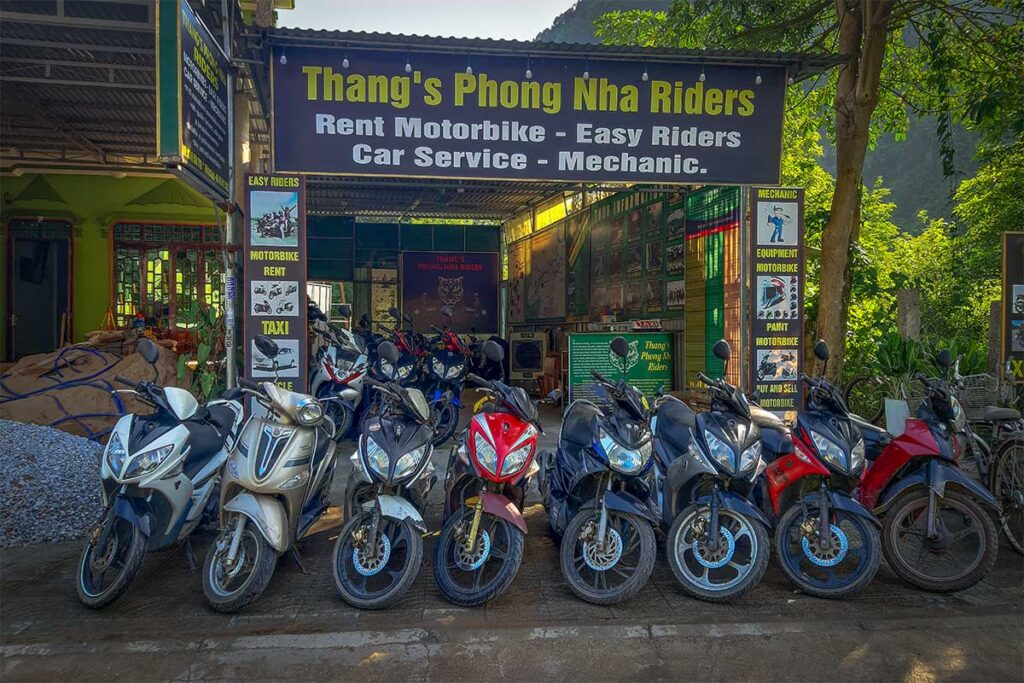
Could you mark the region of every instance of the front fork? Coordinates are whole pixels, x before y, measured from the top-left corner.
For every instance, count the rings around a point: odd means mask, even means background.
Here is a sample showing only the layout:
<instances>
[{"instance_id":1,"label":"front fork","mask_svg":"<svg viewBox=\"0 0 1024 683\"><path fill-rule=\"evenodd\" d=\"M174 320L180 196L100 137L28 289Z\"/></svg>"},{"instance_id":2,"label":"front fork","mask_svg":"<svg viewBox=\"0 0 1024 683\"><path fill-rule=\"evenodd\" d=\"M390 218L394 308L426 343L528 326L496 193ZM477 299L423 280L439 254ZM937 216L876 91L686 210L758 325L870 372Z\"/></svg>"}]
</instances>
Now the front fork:
<instances>
[{"instance_id":1,"label":"front fork","mask_svg":"<svg viewBox=\"0 0 1024 683\"><path fill-rule=\"evenodd\" d=\"M820 547L824 550L829 550L831 545L831 535L829 501L828 492L824 480L819 487L819 537L818 542Z\"/></svg>"},{"instance_id":2,"label":"front fork","mask_svg":"<svg viewBox=\"0 0 1024 683\"><path fill-rule=\"evenodd\" d=\"M707 546L710 552L715 552L718 550L720 534L719 523L720 510L719 495L719 488L717 483L715 483L712 491L711 502L711 508L709 525Z\"/></svg>"},{"instance_id":3,"label":"front fork","mask_svg":"<svg viewBox=\"0 0 1024 683\"><path fill-rule=\"evenodd\" d=\"M122 485L119 490L110 497L110 501L105 508L102 514L101 523L96 525L91 538L94 548L104 549L113 530L115 518L113 511L116 499L126 492L126 485Z\"/></svg>"},{"instance_id":4,"label":"front fork","mask_svg":"<svg viewBox=\"0 0 1024 683\"><path fill-rule=\"evenodd\" d=\"M464 548L467 553L474 553L475 545L483 510L483 500L482 495L478 495L476 503L473 506L473 516L469 533L464 543Z\"/></svg>"},{"instance_id":5,"label":"front fork","mask_svg":"<svg viewBox=\"0 0 1024 683\"><path fill-rule=\"evenodd\" d=\"M608 518L607 508L604 497L602 497L600 507L600 512L596 537L596 545L603 548L607 532ZM609 476L606 488L606 492L610 492L612 488L612 477Z\"/></svg>"},{"instance_id":6,"label":"front fork","mask_svg":"<svg viewBox=\"0 0 1024 683\"><path fill-rule=\"evenodd\" d=\"M245 514L237 513L236 516L235 527L232 533L231 541L226 559L227 566L233 566L236 561L241 538L246 520Z\"/></svg>"},{"instance_id":7,"label":"front fork","mask_svg":"<svg viewBox=\"0 0 1024 683\"><path fill-rule=\"evenodd\" d=\"M927 512L927 535L929 539L936 539L939 535L936 523L937 509L937 494L930 486L928 490L929 494Z\"/></svg>"}]
</instances>

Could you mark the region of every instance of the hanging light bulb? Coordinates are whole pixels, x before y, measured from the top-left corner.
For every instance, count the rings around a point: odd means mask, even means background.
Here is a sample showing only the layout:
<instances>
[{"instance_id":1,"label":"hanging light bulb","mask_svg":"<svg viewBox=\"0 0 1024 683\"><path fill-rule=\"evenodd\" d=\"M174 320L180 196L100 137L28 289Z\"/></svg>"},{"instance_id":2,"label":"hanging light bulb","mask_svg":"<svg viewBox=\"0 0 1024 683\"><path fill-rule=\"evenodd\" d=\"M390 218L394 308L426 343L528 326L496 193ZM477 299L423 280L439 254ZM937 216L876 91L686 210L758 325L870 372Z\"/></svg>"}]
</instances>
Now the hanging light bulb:
<instances>
[{"instance_id":1,"label":"hanging light bulb","mask_svg":"<svg viewBox=\"0 0 1024 683\"><path fill-rule=\"evenodd\" d=\"M759 70L758 69L755 79L755 84L759 85L762 84L762 80L763 80Z\"/></svg>"},{"instance_id":2,"label":"hanging light bulb","mask_svg":"<svg viewBox=\"0 0 1024 683\"><path fill-rule=\"evenodd\" d=\"M283 50L279 61L281 65L286 65L287 63L287 59L286 55Z\"/></svg>"},{"instance_id":3,"label":"hanging light bulb","mask_svg":"<svg viewBox=\"0 0 1024 683\"><path fill-rule=\"evenodd\" d=\"M527 65L525 73L525 77L528 81L532 79L533 75L531 68L531 62L529 56L527 60Z\"/></svg>"},{"instance_id":4,"label":"hanging light bulb","mask_svg":"<svg viewBox=\"0 0 1024 683\"><path fill-rule=\"evenodd\" d=\"M793 85L794 81L794 78L791 76L789 76L787 80L787 82L789 85Z\"/></svg>"},{"instance_id":5,"label":"hanging light bulb","mask_svg":"<svg viewBox=\"0 0 1024 683\"><path fill-rule=\"evenodd\" d=\"M404 69L406 73L410 73L412 72L412 68L411 63L407 56L407 60L405 64Z\"/></svg>"},{"instance_id":6,"label":"hanging light bulb","mask_svg":"<svg viewBox=\"0 0 1024 683\"><path fill-rule=\"evenodd\" d=\"M701 72L700 72L698 80L702 83L706 81L706 75L703 66L702 67Z\"/></svg>"},{"instance_id":7,"label":"hanging light bulb","mask_svg":"<svg viewBox=\"0 0 1024 683\"><path fill-rule=\"evenodd\" d=\"M645 63L644 69L642 75L642 80L645 82L649 80L649 76L648 71L646 64Z\"/></svg>"},{"instance_id":8,"label":"hanging light bulb","mask_svg":"<svg viewBox=\"0 0 1024 683\"><path fill-rule=\"evenodd\" d=\"M470 59L467 55L467 60L466 73L467 75L471 75L473 74L473 70L470 61Z\"/></svg>"},{"instance_id":9,"label":"hanging light bulb","mask_svg":"<svg viewBox=\"0 0 1024 683\"><path fill-rule=\"evenodd\" d=\"M589 60L585 61L585 69L583 73L583 78L584 80L588 80L590 76L589 71Z\"/></svg>"},{"instance_id":10,"label":"hanging light bulb","mask_svg":"<svg viewBox=\"0 0 1024 683\"><path fill-rule=\"evenodd\" d=\"M342 64L343 68L348 69L350 65L349 58L348 60L347 52L344 58L343 57Z\"/></svg>"}]
</instances>

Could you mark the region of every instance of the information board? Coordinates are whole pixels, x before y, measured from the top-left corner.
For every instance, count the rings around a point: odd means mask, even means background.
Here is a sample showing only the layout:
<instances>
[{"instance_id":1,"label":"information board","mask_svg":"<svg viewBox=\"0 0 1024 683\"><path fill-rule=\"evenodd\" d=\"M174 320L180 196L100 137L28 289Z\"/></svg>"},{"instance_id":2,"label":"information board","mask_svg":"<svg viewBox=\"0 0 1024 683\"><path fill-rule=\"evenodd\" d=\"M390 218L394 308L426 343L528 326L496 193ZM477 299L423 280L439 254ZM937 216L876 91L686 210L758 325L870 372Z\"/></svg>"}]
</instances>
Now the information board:
<instances>
[{"instance_id":1,"label":"information board","mask_svg":"<svg viewBox=\"0 0 1024 683\"><path fill-rule=\"evenodd\" d=\"M777 413L791 413L801 409L802 395L799 378L803 369L804 277L804 223L803 218L804 190L795 188L751 188L751 216L750 333L751 337L749 366L751 370L751 385L761 394L760 405L767 410Z\"/></svg>"},{"instance_id":2,"label":"information board","mask_svg":"<svg viewBox=\"0 0 1024 683\"><path fill-rule=\"evenodd\" d=\"M1005 376L1015 383L1024 383L1024 232L1003 232L1002 303L1002 354Z\"/></svg>"},{"instance_id":3,"label":"information board","mask_svg":"<svg viewBox=\"0 0 1024 683\"><path fill-rule=\"evenodd\" d=\"M244 342L246 377L258 381L276 380L280 386L296 392L306 392L308 343L307 330L306 274L306 212L304 179L299 176L253 174L246 177L246 216L244 265L245 331ZM257 333L273 338L281 351L275 360L268 358L257 349L254 340Z\"/></svg>"},{"instance_id":4,"label":"information board","mask_svg":"<svg viewBox=\"0 0 1024 683\"><path fill-rule=\"evenodd\" d=\"M230 194L229 182L231 157L231 142L229 138L230 100L228 77L229 62L218 42L185 0L157 0L156 44L157 154L160 160L171 165L177 173L196 188L221 200L226 200Z\"/></svg>"},{"instance_id":5,"label":"information board","mask_svg":"<svg viewBox=\"0 0 1024 683\"><path fill-rule=\"evenodd\" d=\"M401 257L402 299L402 312L412 316L418 329L444 325L447 321L440 310L446 306L450 307L453 314L451 321L452 326L458 333L492 334L498 332L498 254L485 252L403 252Z\"/></svg>"},{"instance_id":6,"label":"information board","mask_svg":"<svg viewBox=\"0 0 1024 683\"><path fill-rule=\"evenodd\" d=\"M583 399L594 400L598 398L597 388L590 371L595 370L612 381L619 379L623 371L623 361L611 351L610 342L621 335L629 344L629 353L625 361L626 380L651 398L660 386L666 391L672 390L673 367L672 338L671 333L574 333L569 335L569 363L568 380L569 400Z\"/></svg>"}]
</instances>

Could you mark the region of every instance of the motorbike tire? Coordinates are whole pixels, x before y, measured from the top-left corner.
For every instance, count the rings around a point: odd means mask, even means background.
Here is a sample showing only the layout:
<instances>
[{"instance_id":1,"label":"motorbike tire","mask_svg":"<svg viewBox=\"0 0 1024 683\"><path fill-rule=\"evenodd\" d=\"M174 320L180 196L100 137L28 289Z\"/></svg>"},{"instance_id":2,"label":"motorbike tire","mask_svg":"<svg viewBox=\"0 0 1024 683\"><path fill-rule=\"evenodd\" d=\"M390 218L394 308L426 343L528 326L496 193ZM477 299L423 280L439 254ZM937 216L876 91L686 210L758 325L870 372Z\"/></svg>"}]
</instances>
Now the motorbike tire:
<instances>
[{"instance_id":1,"label":"motorbike tire","mask_svg":"<svg viewBox=\"0 0 1024 683\"><path fill-rule=\"evenodd\" d=\"M889 567L908 584L930 592L943 593L963 590L980 582L995 565L998 549L998 533L991 516L973 497L949 488L937 501L946 507L958 508L962 514L970 515L980 528L981 550L974 565L962 575L945 579L932 578L914 570L901 551L904 544L898 543L899 522L915 508L924 507L927 511L929 488L917 487L900 494L885 514L882 533L883 551Z\"/></svg>"},{"instance_id":2,"label":"motorbike tire","mask_svg":"<svg viewBox=\"0 0 1024 683\"><path fill-rule=\"evenodd\" d=\"M578 512L569 523L563 536L560 551L560 561L562 573L573 593L585 601L596 605L612 605L630 599L645 586L652 573L657 553L657 548L654 533L649 522L634 514L609 511L609 529L613 529L612 518L618 517L627 522L636 530L639 540L640 552L635 572L612 592L601 591L580 576L574 562L575 549L579 544L579 537L585 524L597 515L597 511L591 507Z\"/></svg>"},{"instance_id":3,"label":"motorbike tire","mask_svg":"<svg viewBox=\"0 0 1024 683\"><path fill-rule=\"evenodd\" d=\"M90 538L83 549L79 562L76 578L76 586L79 599L83 605L93 609L100 609L114 602L126 591L137 575L142 565L146 550L147 539L140 529L127 520L117 518L114 523L121 523L131 528L130 543L124 555L122 570L107 588L97 591L90 591L85 585L86 580L84 573L91 562L95 550ZM116 538L113 531L108 544Z\"/></svg>"},{"instance_id":4,"label":"motorbike tire","mask_svg":"<svg viewBox=\"0 0 1024 683\"><path fill-rule=\"evenodd\" d=\"M256 600L264 591L268 585L275 570L278 557L277 553L269 544L252 522L247 519L242 534L244 542L255 551L256 557L251 563L251 569L247 576L237 588L227 591L215 584L214 573L217 569L219 536L211 545L204 560L202 585L204 594L210 607L217 612L228 613L237 613ZM226 536L229 543L234 526L230 522L220 534Z\"/></svg>"},{"instance_id":5,"label":"motorbike tire","mask_svg":"<svg viewBox=\"0 0 1024 683\"><path fill-rule=\"evenodd\" d=\"M457 429L459 420L459 408L452 403L448 402L441 405L440 412L437 422L437 427L431 444L436 447L442 445L452 437Z\"/></svg>"},{"instance_id":6,"label":"motorbike tire","mask_svg":"<svg viewBox=\"0 0 1024 683\"><path fill-rule=\"evenodd\" d=\"M756 548L751 569L745 577L733 587L719 590L705 588L693 583L679 563L680 559L675 549L678 545L678 535L682 533L684 524L689 525L689 519L699 513L699 506L691 505L677 515L666 538L665 553L670 567L682 590L691 596L711 603L721 603L733 601L745 595L760 583L768 569L770 551L768 531L762 523L733 511L724 509L720 510L721 517L731 517L746 524L752 533Z\"/></svg>"},{"instance_id":7,"label":"motorbike tire","mask_svg":"<svg viewBox=\"0 0 1024 683\"><path fill-rule=\"evenodd\" d=\"M1012 438L1000 445L990 464L991 478L990 489L1000 502L1002 509L1000 524L1004 536L1016 553L1024 554L1024 505L1020 494L1021 488L1024 484L1024 442L1019 438Z\"/></svg>"},{"instance_id":8,"label":"motorbike tire","mask_svg":"<svg viewBox=\"0 0 1024 683\"><path fill-rule=\"evenodd\" d=\"M461 520L465 518L464 514L451 514L443 526L435 547L433 569L436 582L446 599L458 606L469 607L479 606L503 594L513 582L521 566L524 550L524 535L517 527L504 519L484 513L481 520L480 528L501 526L508 541L508 548L506 561L496 575L486 584L475 590L468 590L454 581L446 570L450 558L455 553L454 544L461 542L455 536L455 532ZM486 566L486 561L478 571L482 573ZM487 518L491 518L488 524L484 524Z\"/></svg>"},{"instance_id":9,"label":"motorbike tire","mask_svg":"<svg viewBox=\"0 0 1024 683\"><path fill-rule=\"evenodd\" d=\"M397 530L402 530L408 539L407 559L397 581L381 595L369 598L356 594L342 577L342 563L353 567L353 561L346 551L342 557L343 549L348 550L348 540L359 526L364 523L365 518L370 513L363 513L352 518L343 526L339 534L332 553L332 568L336 589L345 602L360 609L373 610L385 609L398 601L403 597L417 577L423 558L423 542L420 533L406 520L393 520L387 517L380 521L393 522Z\"/></svg>"},{"instance_id":10,"label":"motorbike tire","mask_svg":"<svg viewBox=\"0 0 1024 683\"><path fill-rule=\"evenodd\" d=\"M774 535L777 561L784 575L803 592L814 597L829 599L843 599L853 597L862 591L874 579L880 566L882 554L880 536L874 523L865 519L841 510L836 511L836 525L841 527L844 519L860 528L866 552L864 566L851 582L830 589L814 584L787 560L787 535L794 524L799 525L804 518L803 509L800 504L794 504L785 512L776 525ZM800 555L805 554L801 548Z\"/></svg>"}]
</instances>

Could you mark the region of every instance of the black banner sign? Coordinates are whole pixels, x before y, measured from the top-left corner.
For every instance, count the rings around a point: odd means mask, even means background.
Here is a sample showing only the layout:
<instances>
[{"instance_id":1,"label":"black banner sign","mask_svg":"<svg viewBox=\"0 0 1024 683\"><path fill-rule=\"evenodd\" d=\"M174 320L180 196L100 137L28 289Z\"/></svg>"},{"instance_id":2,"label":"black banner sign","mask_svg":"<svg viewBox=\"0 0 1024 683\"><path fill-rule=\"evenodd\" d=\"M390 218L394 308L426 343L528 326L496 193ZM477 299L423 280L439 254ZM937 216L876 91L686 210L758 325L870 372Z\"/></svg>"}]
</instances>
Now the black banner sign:
<instances>
[{"instance_id":1,"label":"black banner sign","mask_svg":"<svg viewBox=\"0 0 1024 683\"><path fill-rule=\"evenodd\" d=\"M1002 321L1002 351L1003 367L1007 377L1014 383L1024 383L1024 232L1003 232Z\"/></svg>"},{"instance_id":2,"label":"black banner sign","mask_svg":"<svg viewBox=\"0 0 1024 683\"><path fill-rule=\"evenodd\" d=\"M753 184L778 182L786 73L783 67L551 57L481 55L277 46L272 50L274 167L280 171L353 175L636 182Z\"/></svg>"},{"instance_id":3,"label":"black banner sign","mask_svg":"<svg viewBox=\"0 0 1024 683\"><path fill-rule=\"evenodd\" d=\"M255 174L246 176L246 211L244 280L246 377L259 381L273 380L276 374L279 385L290 390L306 392L308 343L307 332L306 276L306 213L304 179L298 176ZM277 358L269 358L256 347L254 340L257 333L273 338L280 349Z\"/></svg>"},{"instance_id":4,"label":"black banner sign","mask_svg":"<svg viewBox=\"0 0 1024 683\"><path fill-rule=\"evenodd\" d=\"M794 412L800 408L802 395L799 378L803 369L804 275L804 225L803 220L804 190L791 188L752 188L751 193L751 241L750 353L751 385L761 393L761 407L776 413Z\"/></svg>"}]
</instances>

